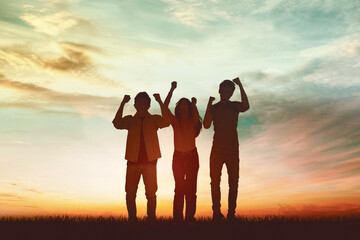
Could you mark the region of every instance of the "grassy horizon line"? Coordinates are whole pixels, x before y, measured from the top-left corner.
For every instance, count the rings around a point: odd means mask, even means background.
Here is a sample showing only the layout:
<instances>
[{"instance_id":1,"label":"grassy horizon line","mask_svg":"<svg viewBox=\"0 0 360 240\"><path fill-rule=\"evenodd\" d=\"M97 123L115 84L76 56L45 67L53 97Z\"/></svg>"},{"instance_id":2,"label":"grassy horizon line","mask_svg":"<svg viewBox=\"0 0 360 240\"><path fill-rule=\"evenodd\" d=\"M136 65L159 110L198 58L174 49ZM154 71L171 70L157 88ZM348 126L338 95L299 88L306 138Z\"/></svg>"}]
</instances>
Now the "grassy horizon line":
<instances>
[{"instance_id":1,"label":"grassy horizon line","mask_svg":"<svg viewBox=\"0 0 360 240\"><path fill-rule=\"evenodd\" d=\"M108 239L173 239L186 240L193 239L229 239L233 240L238 239L293 239L328 239L360 239L360 214L354 214L353 216L313 218L305 218L269 215L264 217L256 217L252 218L237 216L234 220L212 221L212 217L198 217L196 222L190 223L179 223L172 221L172 217L165 217L159 216L156 221L147 221L145 217L139 219L137 223L129 222L125 216L114 217L92 216L70 216L66 215L48 216L17 216L0 217L0 239L49 239L53 240L84 239L90 240L95 239L99 240Z\"/></svg>"},{"instance_id":2,"label":"grassy horizon line","mask_svg":"<svg viewBox=\"0 0 360 240\"><path fill-rule=\"evenodd\" d=\"M81 214L77 215L73 214L51 214L47 215L6 215L0 216L0 221L9 220L20 220L18 219L27 220L32 220L30 219L39 220L49 219L68 220L74 219L83 220L92 220L96 219L101 220L107 220L109 219L114 220L118 220L127 221L127 215L91 215ZM236 215L234 219L241 220L257 221L260 220L331 220L360 219L360 214L356 213L355 214L337 215L278 215L272 214L260 216L252 215ZM212 220L212 216L199 216L195 218L198 221L207 221ZM157 220L165 221L172 220L172 216L162 215L164 216L157 216ZM141 221L146 219L146 216L140 216L137 218Z\"/></svg>"}]
</instances>

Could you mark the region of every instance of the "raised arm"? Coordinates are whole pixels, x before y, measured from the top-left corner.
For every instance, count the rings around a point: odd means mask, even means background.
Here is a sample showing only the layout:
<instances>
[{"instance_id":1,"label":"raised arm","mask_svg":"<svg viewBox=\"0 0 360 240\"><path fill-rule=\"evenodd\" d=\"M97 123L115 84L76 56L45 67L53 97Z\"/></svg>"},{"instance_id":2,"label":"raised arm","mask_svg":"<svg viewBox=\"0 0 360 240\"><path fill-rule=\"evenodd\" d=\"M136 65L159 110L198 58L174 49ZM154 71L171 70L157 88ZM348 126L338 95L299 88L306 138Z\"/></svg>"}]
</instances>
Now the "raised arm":
<instances>
[{"instance_id":1,"label":"raised arm","mask_svg":"<svg viewBox=\"0 0 360 240\"><path fill-rule=\"evenodd\" d=\"M169 126L171 121L169 115L169 110L162 101L160 96L161 95L157 93L153 94L153 95L155 99L159 104L161 109L161 113L162 115L158 123L158 127L161 128Z\"/></svg>"},{"instance_id":2,"label":"raised arm","mask_svg":"<svg viewBox=\"0 0 360 240\"><path fill-rule=\"evenodd\" d=\"M122 125L123 115L123 110L126 103L130 101L130 99L131 99L129 95L124 95L123 99L116 113L115 117L112 122L115 128L120 129L124 128L123 127Z\"/></svg>"},{"instance_id":3,"label":"raised arm","mask_svg":"<svg viewBox=\"0 0 360 240\"><path fill-rule=\"evenodd\" d=\"M212 104L215 99L214 97L209 97L209 99L206 111L204 118L203 124L205 129L211 128L210 127L213 119L211 111Z\"/></svg>"},{"instance_id":4,"label":"raised arm","mask_svg":"<svg viewBox=\"0 0 360 240\"><path fill-rule=\"evenodd\" d=\"M169 91L164 103L165 106L168 107L172 96L173 92L176 88L177 86L177 82L175 81L174 80L171 84L171 89Z\"/></svg>"},{"instance_id":5,"label":"raised arm","mask_svg":"<svg viewBox=\"0 0 360 240\"><path fill-rule=\"evenodd\" d=\"M241 97L241 102L239 102L238 106L238 110L239 112L243 112L247 111L250 107L247 95L241 83L239 78L238 77L234 79L233 80L233 81L235 84L239 86Z\"/></svg>"},{"instance_id":6,"label":"raised arm","mask_svg":"<svg viewBox=\"0 0 360 240\"><path fill-rule=\"evenodd\" d=\"M177 87L177 83L178 82L174 81L171 83L171 87L169 91L165 100L164 105L166 109L164 110L166 110L166 114L168 114L168 118L169 117L172 122L175 118L174 114L170 111L169 106L169 104L171 100L173 93L173 92L176 88Z\"/></svg>"},{"instance_id":7,"label":"raised arm","mask_svg":"<svg viewBox=\"0 0 360 240\"><path fill-rule=\"evenodd\" d=\"M195 122L197 122L199 119L199 113L196 105L197 101L198 100L194 97L191 98L192 108L192 117Z\"/></svg>"}]
</instances>

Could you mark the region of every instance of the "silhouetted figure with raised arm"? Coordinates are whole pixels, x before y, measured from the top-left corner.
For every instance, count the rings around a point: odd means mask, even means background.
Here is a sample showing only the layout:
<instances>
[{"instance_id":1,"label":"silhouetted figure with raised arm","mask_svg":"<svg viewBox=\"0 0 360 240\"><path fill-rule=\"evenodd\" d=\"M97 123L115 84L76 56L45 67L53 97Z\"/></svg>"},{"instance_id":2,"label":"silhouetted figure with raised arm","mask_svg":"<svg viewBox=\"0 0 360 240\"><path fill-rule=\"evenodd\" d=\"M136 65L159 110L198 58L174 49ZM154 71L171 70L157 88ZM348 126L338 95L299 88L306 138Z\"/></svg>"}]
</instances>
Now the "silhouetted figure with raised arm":
<instances>
[{"instance_id":1,"label":"silhouetted figure with raised arm","mask_svg":"<svg viewBox=\"0 0 360 240\"><path fill-rule=\"evenodd\" d=\"M212 106L212 104L215 98L210 96L203 123L205 128L208 129L213 121L214 127L214 132L213 143L210 158L210 167L211 189L212 200L213 220L220 220L224 218L221 212L221 207L220 203L221 195L220 189L221 171L224 163L226 165L228 176L229 191L228 200L228 211L227 218L230 220L234 218L236 206L239 176L239 147L237 131L238 116L240 112L245 112L250 108L247 96L241 83L239 78L232 79L234 81L224 80L219 87L220 101ZM230 101L230 97L232 96L235 89L235 84L239 87L242 101Z\"/></svg>"},{"instance_id":2,"label":"silhouetted figure with raised arm","mask_svg":"<svg viewBox=\"0 0 360 240\"><path fill-rule=\"evenodd\" d=\"M154 94L155 100L160 104L162 115L153 115L148 112L150 106L151 100L149 96L146 92L141 92L136 95L134 107L137 113L133 116L129 115L122 117L124 106L130 99L130 95L125 95L113 121L114 127L118 129L128 129L125 158L127 161L127 165L125 189L126 193L126 201L129 221L137 222L136 209L136 195L139 181L142 175L145 188L145 193L147 200L147 219L151 221L156 219L156 204L157 176L156 169L157 159L161 157L157 133L157 129L166 127L170 125L169 119L165 113L164 106L159 94Z\"/></svg>"},{"instance_id":3,"label":"silhouetted figure with raised arm","mask_svg":"<svg viewBox=\"0 0 360 240\"><path fill-rule=\"evenodd\" d=\"M175 109L175 114L172 114L170 110L168 112L171 120L171 124L174 134L174 150L172 168L175 181L175 192L173 204L173 218L175 222L183 222L184 196L186 200L185 221L190 222L194 222L195 220L194 216L196 211L196 204L197 178L199 167L199 159L195 139L199 135L202 125L196 105L196 98L192 97L191 101L186 98L181 98L177 103ZM172 82L172 86L166 98L164 105L168 107L174 90L177 86L177 82Z\"/></svg>"}]
</instances>

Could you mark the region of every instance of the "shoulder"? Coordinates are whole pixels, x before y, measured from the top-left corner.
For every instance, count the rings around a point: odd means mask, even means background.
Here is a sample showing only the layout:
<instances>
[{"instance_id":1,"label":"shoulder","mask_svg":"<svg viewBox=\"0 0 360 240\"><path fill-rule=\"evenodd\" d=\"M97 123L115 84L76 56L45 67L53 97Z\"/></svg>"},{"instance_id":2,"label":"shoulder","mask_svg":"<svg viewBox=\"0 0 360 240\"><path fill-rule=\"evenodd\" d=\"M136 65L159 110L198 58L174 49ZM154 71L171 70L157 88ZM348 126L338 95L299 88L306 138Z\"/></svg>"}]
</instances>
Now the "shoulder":
<instances>
[{"instance_id":1,"label":"shoulder","mask_svg":"<svg viewBox=\"0 0 360 240\"><path fill-rule=\"evenodd\" d=\"M212 105L212 107L216 108L220 106L221 105L220 102L216 102L218 103Z\"/></svg>"},{"instance_id":2,"label":"shoulder","mask_svg":"<svg viewBox=\"0 0 360 240\"><path fill-rule=\"evenodd\" d=\"M230 101L230 104L228 105L232 106L230 107L237 106L242 103L238 101Z\"/></svg>"},{"instance_id":3,"label":"shoulder","mask_svg":"<svg viewBox=\"0 0 360 240\"><path fill-rule=\"evenodd\" d=\"M213 110L219 109L221 106L220 102L217 103L212 105L211 108Z\"/></svg>"},{"instance_id":4,"label":"shoulder","mask_svg":"<svg viewBox=\"0 0 360 240\"><path fill-rule=\"evenodd\" d=\"M134 118L135 117L131 115L127 115L123 117L123 119L130 120Z\"/></svg>"},{"instance_id":5,"label":"shoulder","mask_svg":"<svg viewBox=\"0 0 360 240\"><path fill-rule=\"evenodd\" d=\"M240 110L242 106L242 102L236 101L232 101L230 107L231 105L231 109L237 112L240 112Z\"/></svg>"}]
</instances>

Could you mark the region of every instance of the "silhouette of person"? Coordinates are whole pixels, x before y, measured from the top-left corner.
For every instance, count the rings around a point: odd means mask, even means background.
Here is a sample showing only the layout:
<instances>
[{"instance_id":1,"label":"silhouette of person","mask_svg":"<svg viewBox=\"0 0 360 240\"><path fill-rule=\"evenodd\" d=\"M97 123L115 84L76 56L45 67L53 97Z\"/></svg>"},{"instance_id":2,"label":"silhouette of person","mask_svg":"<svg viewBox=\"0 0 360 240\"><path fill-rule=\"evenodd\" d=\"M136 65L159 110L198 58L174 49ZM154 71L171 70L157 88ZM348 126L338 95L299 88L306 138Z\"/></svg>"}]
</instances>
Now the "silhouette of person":
<instances>
[{"instance_id":1,"label":"silhouette of person","mask_svg":"<svg viewBox=\"0 0 360 240\"><path fill-rule=\"evenodd\" d=\"M209 97L208 103L203 123L204 128L208 129L213 121L214 127L214 132L213 143L210 156L210 171L213 220L220 220L224 218L223 214L221 212L221 207L220 203L221 197L220 187L221 175L221 171L224 163L226 165L228 176L229 191L228 200L228 212L227 217L229 220L234 218L235 213L239 178L239 148L237 130L238 117L239 113L247 111L250 107L247 96L241 83L239 77L232 80L234 81L224 80L219 87L220 101L213 105L214 97ZM242 101L230 101L230 97L232 96L235 89L235 84L239 87Z\"/></svg>"},{"instance_id":2,"label":"silhouette of person","mask_svg":"<svg viewBox=\"0 0 360 240\"><path fill-rule=\"evenodd\" d=\"M151 221L156 219L156 204L157 176L156 169L157 159L161 157L157 133L157 129L166 127L170 125L170 120L165 113L164 106L159 94L154 94L155 100L160 104L162 116L158 115L153 115L148 112L150 106L151 100L149 96L146 92L140 92L135 97L135 102L134 106L136 110L134 116L129 115L122 117L124 106L130 99L130 95L125 95L113 121L114 127L118 129L128 129L125 158L127 160L126 181L125 185L126 197L126 202L128 213L128 221L137 222L136 209L136 195L140 179L142 175L145 188L145 193L147 200L147 219Z\"/></svg>"},{"instance_id":3,"label":"silhouette of person","mask_svg":"<svg viewBox=\"0 0 360 240\"><path fill-rule=\"evenodd\" d=\"M175 222L179 222L183 221L184 196L186 200L185 222L194 222L195 220L194 216L196 211L196 204L197 178L199 167L199 159L195 141L195 138L199 135L202 125L196 105L196 98L192 97L191 101L186 98L181 98L177 103L175 109L175 114L172 114L170 110L168 110L174 134L174 150L172 166L175 185L173 207L173 218ZM171 88L166 98L164 105L168 107L174 90L177 86L177 82L172 82Z\"/></svg>"}]
</instances>

